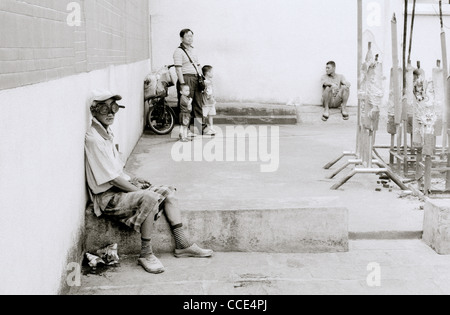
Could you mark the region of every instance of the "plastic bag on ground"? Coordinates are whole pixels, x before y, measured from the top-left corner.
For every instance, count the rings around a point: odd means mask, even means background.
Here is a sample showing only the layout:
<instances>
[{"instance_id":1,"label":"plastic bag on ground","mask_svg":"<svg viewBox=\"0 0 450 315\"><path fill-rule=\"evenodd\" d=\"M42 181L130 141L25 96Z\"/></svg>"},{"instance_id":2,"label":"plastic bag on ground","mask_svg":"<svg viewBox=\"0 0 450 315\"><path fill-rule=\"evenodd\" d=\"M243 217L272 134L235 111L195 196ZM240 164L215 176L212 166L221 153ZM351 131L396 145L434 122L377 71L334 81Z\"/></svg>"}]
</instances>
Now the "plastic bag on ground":
<instances>
[{"instance_id":1,"label":"plastic bag on ground","mask_svg":"<svg viewBox=\"0 0 450 315\"><path fill-rule=\"evenodd\" d=\"M118 255L118 244L112 244L110 245L97 251L97 255L101 257L101 259L105 261L107 266L118 264L120 259Z\"/></svg>"}]
</instances>

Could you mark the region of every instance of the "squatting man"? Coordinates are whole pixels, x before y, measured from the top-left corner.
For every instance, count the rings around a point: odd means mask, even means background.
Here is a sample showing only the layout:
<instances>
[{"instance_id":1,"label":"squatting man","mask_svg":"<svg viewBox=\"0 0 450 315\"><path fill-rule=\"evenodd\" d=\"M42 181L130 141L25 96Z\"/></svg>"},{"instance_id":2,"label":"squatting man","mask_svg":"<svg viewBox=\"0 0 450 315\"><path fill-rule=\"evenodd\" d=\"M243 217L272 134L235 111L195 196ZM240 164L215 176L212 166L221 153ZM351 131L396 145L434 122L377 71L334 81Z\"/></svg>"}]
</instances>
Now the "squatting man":
<instances>
[{"instance_id":1,"label":"squatting man","mask_svg":"<svg viewBox=\"0 0 450 315\"><path fill-rule=\"evenodd\" d=\"M154 254L151 241L151 237L155 222L165 213L175 239L176 247L174 253L176 257L199 257L203 258L212 257L214 251L207 249L203 249L189 240L184 230L180 211L177 204L176 188L166 185L157 186L141 178L133 178L124 172L124 162L120 159L118 151L114 144L114 136L110 127L114 123L116 115L121 108L126 108L116 103L122 99L122 97L109 91L95 91L89 101L89 105L92 116L92 123L85 138L86 172L89 193L94 205L94 211L97 216L104 216L110 219L117 220L141 234L142 239L140 256L138 262L147 272L156 274L164 272L164 266Z\"/></svg>"},{"instance_id":2,"label":"squatting man","mask_svg":"<svg viewBox=\"0 0 450 315\"><path fill-rule=\"evenodd\" d=\"M322 76L321 81L322 86L323 90L322 95L322 99L324 110L322 117L323 122L329 119L330 115L329 108L341 108L341 113L344 120L348 120L349 116L347 108L347 103L349 99L350 94L350 90L351 84L347 81L343 75L336 73L336 63L333 61L329 61L326 65L326 74Z\"/></svg>"}]
</instances>

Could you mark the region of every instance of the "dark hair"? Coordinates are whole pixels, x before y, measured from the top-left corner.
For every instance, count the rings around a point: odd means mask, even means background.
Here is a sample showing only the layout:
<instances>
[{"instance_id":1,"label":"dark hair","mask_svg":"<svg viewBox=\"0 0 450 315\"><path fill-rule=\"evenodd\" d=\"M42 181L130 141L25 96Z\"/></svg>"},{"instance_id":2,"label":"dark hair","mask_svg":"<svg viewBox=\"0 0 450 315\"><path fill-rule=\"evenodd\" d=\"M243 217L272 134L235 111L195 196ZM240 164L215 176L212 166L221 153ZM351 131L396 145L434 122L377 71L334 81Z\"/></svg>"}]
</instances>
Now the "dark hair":
<instances>
[{"instance_id":1,"label":"dark hair","mask_svg":"<svg viewBox=\"0 0 450 315\"><path fill-rule=\"evenodd\" d=\"M184 38L185 35L190 32L193 34L194 34L192 30L188 29L183 29L180 33L180 38Z\"/></svg>"},{"instance_id":2,"label":"dark hair","mask_svg":"<svg viewBox=\"0 0 450 315\"><path fill-rule=\"evenodd\" d=\"M205 75L210 71L214 68L213 67L209 65L205 65L202 69L203 75Z\"/></svg>"},{"instance_id":3,"label":"dark hair","mask_svg":"<svg viewBox=\"0 0 450 315\"><path fill-rule=\"evenodd\" d=\"M328 61L326 65L330 65L334 67L336 67L336 63L333 61L329 61L329 63Z\"/></svg>"}]
</instances>

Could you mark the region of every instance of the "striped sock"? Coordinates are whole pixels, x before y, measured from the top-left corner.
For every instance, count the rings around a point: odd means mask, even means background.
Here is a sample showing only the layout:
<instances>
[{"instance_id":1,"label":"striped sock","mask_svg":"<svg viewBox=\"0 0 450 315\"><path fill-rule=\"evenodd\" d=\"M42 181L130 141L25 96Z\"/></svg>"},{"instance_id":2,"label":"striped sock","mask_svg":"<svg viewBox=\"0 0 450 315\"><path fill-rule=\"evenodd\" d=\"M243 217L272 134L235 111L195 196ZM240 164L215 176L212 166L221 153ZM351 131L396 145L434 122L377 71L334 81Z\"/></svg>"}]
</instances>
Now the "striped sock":
<instances>
[{"instance_id":1,"label":"striped sock","mask_svg":"<svg viewBox=\"0 0 450 315\"><path fill-rule=\"evenodd\" d=\"M151 255L153 254L153 250L151 242L151 239L146 239L142 238L141 240L142 244L140 256L140 258L146 258Z\"/></svg>"},{"instance_id":2,"label":"striped sock","mask_svg":"<svg viewBox=\"0 0 450 315\"><path fill-rule=\"evenodd\" d=\"M181 224L176 225L171 227L173 235L174 235L176 245L176 249L185 249L191 247L193 244L188 239L183 229L183 225Z\"/></svg>"}]
</instances>

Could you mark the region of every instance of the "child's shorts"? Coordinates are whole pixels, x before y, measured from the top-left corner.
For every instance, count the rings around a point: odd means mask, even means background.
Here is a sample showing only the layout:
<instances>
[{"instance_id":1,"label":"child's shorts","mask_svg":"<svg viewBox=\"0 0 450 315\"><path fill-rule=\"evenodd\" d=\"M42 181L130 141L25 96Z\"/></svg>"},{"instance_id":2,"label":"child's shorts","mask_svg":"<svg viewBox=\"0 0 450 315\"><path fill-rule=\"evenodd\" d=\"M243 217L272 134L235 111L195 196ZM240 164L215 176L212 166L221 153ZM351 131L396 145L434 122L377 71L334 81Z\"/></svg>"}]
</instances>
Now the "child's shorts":
<instances>
[{"instance_id":1,"label":"child's shorts","mask_svg":"<svg viewBox=\"0 0 450 315\"><path fill-rule=\"evenodd\" d=\"M204 105L202 109L203 111L203 116L206 117L211 116L215 116L217 115L215 106L213 105Z\"/></svg>"},{"instance_id":2,"label":"child's shorts","mask_svg":"<svg viewBox=\"0 0 450 315\"><path fill-rule=\"evenodd\" d=\"M185 126L189 126L190 124L191 118L191 114L188 112L180 112L180 125Z\"/></svg>"}]
</instances>

